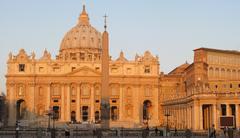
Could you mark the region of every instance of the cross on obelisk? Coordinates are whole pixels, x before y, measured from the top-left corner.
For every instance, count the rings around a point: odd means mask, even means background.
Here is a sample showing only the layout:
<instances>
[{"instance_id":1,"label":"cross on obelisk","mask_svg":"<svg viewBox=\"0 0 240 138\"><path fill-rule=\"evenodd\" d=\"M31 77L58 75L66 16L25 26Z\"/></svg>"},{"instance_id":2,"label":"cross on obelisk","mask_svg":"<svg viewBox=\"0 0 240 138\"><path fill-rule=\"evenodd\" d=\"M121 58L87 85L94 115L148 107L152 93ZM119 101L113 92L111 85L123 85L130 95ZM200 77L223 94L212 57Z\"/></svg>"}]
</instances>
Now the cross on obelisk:
<instances>
[{"instance_id":1,"label":"cross on obelisk","mask_svg":"<svg viewBox=\"0 0 240 138\"><path fill-rule=\"evenodd\" d=\"M104 26L106 32L107 26L107 17L109 17L105 14L103 17L104 17Z\"/></svg>"},{"instance_id":2,"label":"cross on obelisk","mask_svg":"<svg viewBox=\"0 0 240 138\"><path fill-rule=\"evenodd\" d=\"M108 129L109 127L110 113L109 90L109 41L108 37L107 26L106 21L107 17L105 14L104 19L104 26L105 30L102 35L102 58L102 67L101 74L102 72L101 85L102 86L101 93L101 128L104 129Z\"/></svg>"}]
</instances>

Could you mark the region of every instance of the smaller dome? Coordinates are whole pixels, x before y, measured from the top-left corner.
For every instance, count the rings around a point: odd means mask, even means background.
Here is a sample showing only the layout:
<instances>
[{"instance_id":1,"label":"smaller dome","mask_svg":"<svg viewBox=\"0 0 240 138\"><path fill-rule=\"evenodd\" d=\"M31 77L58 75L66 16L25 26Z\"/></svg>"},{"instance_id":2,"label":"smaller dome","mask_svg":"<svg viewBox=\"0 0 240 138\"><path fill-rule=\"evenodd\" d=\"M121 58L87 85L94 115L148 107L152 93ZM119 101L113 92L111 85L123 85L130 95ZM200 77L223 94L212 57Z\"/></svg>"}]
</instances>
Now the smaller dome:
<instances>
[{"instance_id":1,"label":"smaller dome","mask_svg":"<svg viewBox=\"0 0 240 138\"><path fill-rule=\"evenodd\" d=\"M89 18L84 6L83 5L83 10L79 17L78 22L78 24L69 31L64 37L61 43L60 51L63 51L69 49L101 49L101 33L97 31L94 27L92 27L89 21Z\"/></svg>"}]
</instances>

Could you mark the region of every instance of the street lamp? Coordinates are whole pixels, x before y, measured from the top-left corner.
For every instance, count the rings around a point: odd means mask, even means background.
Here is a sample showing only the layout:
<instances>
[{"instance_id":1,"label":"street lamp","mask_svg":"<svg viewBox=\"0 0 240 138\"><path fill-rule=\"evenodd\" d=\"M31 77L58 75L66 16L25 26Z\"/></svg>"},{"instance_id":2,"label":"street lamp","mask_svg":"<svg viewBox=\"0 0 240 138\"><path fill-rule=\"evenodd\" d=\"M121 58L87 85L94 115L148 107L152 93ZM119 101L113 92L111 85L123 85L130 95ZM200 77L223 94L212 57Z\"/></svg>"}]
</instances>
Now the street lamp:
<instances>
[{"instance_id":1,"label":"street lamp","mask_svg":"<svg viewBox=\"0 0 240 138\"><path fill-rule=\"evenodd\" d=\"M168 123L168 117L171 116L169 112L166 111L165 115L164 115L167 119L167 121L166 132L167 134L169 130Z\"/></svg>"},{"instance_id":2,"label":"street lamp","mask_svg":"<svg viewBox=\"0 0 240 138\"><path fill-rule=\"evenodd\" d=\"M15 133L16 138L18 138L19 126L19 121L17 119L16 124L16 135Z\"/></svg>"}]
</instances>

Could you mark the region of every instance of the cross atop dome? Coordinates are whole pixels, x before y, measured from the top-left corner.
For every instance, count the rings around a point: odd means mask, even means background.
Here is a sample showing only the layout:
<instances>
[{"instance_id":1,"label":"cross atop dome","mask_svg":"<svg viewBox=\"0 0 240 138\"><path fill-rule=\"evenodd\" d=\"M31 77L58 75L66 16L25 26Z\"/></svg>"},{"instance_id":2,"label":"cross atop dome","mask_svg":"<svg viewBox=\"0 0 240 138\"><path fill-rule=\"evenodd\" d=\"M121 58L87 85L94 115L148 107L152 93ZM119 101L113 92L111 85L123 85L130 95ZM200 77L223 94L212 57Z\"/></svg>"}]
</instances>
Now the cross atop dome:
<instances>
[{"instance_id":1,"label":"cross atop dome","mask_svg":"<svg viewBox=\"0 0 240 138\"><path fill-rule=\"evenodd\" d=\"M85 5L83 5L83 9L81 15L80 13L78 24L83 25L89 25L89 18L85 8Z\"/></svg>"}]
</instances>

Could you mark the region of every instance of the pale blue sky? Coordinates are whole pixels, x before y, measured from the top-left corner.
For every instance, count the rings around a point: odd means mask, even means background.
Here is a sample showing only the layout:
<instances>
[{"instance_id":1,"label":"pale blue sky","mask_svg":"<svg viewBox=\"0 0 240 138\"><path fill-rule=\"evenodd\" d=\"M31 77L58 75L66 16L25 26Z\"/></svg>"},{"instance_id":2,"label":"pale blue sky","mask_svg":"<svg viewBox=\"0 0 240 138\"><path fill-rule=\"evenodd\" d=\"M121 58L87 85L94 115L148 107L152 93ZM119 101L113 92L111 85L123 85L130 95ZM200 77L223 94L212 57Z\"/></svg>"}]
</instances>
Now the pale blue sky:
<instances>
[{"instance_id":1,"label":"pale blue sky","mask_svg":"<svg viewBox=\"0 0 240 138\"><path fill-rule=\"evenodd\" d=\"M192 62L193 54L192 50L201 47L206 47L223 49L240 50L240 0L117 0L86 0L86 7L90 17L91 24L100 31L103 31L103 16L106 12L109 16L108 21L108 28L110 35L110 53L115 59L122 49L128 59L133 59L136 53L143 54L145 50L149 50L155 55L160 56L160 65L161 71L168 72L186 61ZM5 83L6 63L10 50L16 55L20 48L24 48L29 54L34 50L39 58L46 47L54 57L59 49L61 40L67 31L76 24L79 15L82 9L82 0L4 0L0 0L0 89L5 92Z\"/></svg>"}]
</instances>

